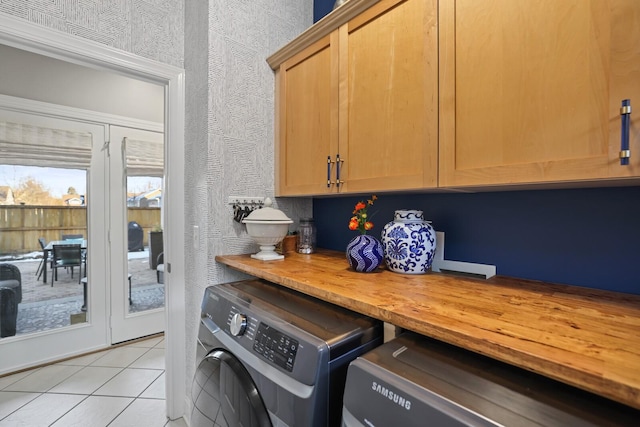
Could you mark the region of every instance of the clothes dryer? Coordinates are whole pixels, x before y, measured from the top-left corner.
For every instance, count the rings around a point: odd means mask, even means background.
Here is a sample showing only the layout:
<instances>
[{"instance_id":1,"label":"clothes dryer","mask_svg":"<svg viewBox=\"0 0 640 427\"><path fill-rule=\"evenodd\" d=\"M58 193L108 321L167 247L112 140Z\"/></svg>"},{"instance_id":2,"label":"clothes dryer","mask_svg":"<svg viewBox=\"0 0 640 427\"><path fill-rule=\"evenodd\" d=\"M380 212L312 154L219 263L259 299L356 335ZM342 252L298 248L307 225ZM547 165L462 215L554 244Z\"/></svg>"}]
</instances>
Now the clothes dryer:
<instances>
[{"instance_id":1,"label":"clothes dryer","mask_svg":"<svg viewBox=\"0 0 640 427\"><path fill-rule=\"evenodd\" d=\"M344 399L343 427L377 427L524 426L566 427L589 426L638 426L640 411L611 401L539 375L453 346L412 333L405 333L351 362L349 367Z\"/></svg>"},{"instance_id":2,"label":"clothes dryer","mask_svg":"<svg viewBox=\"0 0 640 427\"><path fill-rule=\"evenodd\" d=\"M383 339L383 323L262 280L248 280L213 286L206 289L202 304L201 320L198 337L198 364L191 392L193 406L190 419L192 427L217 426L303 426L320 427L340 425L343 392L348 364L358 356L381 344Z\"/></svg>"}]
</instances>

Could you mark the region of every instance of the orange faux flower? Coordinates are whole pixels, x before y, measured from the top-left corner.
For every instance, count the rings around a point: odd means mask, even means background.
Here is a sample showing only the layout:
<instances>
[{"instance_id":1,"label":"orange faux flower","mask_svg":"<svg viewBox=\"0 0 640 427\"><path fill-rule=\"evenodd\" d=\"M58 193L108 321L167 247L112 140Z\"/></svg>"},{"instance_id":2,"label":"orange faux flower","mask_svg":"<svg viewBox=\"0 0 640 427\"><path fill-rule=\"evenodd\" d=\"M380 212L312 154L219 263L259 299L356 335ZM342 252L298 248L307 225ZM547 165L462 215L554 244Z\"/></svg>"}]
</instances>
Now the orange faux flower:
<instances>
[{"instance_id":1,"label":"orange faux flower","mask_svg":"<svg viewBox=\"0 0 640 427\"><path fill-rule=\"evenodd\" d=\"M374 195L372 195L371 199L367 200L367 202L361 201L357 202L355 206L354 211L352 212L354 216L350 219L349 224L349 230L359 230L362 234L366 234L366 232L370 230L375 226L372 222L368 220L368 215L367 211L368 207L372 206L374 202L378 198Z\"/></svg>"}]
</instances>

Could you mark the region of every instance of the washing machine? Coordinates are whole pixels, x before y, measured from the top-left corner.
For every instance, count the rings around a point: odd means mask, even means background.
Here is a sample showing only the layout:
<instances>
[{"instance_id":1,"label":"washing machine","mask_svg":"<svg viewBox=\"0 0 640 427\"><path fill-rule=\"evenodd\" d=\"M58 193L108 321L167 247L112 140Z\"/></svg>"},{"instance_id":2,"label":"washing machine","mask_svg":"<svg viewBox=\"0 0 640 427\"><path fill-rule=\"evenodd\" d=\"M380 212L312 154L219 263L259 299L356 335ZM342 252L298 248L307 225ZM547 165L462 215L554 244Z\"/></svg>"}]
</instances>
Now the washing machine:
<instances>
[{"instance_id":1,"label":"washing machine","mask_svg":"<svg viewBox=\"0 0 640 427\"><path fill-rule=\"evenodd\" d=\"M349 366L343 405L343 427L402 427L497 426L637 426L640 419L640 411L541 376L453 346L412 333L405 333L351 362Z\"/></svg>"},{"instance_id":2,"label":"washing machine","mask_svg":"<svg viewBox=\"0 0 640 427\"><path fill-rule=\"evenodd\" d=\"M256 279L211 286L206 289L202 303L197 355L199 362L192 385L191 396L193 404L190 422L191 427L232 426L295 426L340 426L344 384L349 361L383 343L383 327L381 322L271 283Z\"/></svg>"}]
</instances>

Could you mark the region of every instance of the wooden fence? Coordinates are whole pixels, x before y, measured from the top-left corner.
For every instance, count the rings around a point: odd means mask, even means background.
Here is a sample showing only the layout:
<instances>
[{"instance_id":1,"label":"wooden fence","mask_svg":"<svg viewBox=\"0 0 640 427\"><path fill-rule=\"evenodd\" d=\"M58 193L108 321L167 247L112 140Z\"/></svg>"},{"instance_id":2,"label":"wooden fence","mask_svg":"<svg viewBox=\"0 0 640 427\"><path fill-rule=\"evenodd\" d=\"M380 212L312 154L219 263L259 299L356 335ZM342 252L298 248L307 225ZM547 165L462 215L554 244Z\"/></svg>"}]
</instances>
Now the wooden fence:
<instances>
[{"instance_id":1,"label":"wooden fence","mask_svg":"<svg viewBox=\"0 0 640 427\"><path fill-rule=\"evenodd\" d=\"M41 250L37 238L43 237L47 243L52 240L60 240L62 234L81 234L87 237L87 222L86 207L38 206L0 206L0 255L17 255ZM160 208L146 208L128 207L128 221L136 221L143 229L143 245L148 246L148 232L160 224Z\"/></svg>"}]
</instances>

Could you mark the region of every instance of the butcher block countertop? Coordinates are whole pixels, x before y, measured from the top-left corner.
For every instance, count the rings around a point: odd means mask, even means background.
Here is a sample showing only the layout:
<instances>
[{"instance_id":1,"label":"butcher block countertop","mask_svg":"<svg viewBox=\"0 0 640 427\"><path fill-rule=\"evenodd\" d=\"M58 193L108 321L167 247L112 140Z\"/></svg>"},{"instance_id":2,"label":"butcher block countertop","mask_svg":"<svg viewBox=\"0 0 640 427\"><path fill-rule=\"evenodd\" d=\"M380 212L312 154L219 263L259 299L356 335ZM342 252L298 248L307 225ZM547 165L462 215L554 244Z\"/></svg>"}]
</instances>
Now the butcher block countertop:
<instances>
[{"instance_id":1,"label":"butcher block countertop","mask_svg":"<svg viewBox=\"0 0 640 427\"><path fill-rule=\"evenodd\" d=\"M437 273L418 275L398 274L382 269L374 273L358 273L351 270L342 252L321 250L311 255L289 253L284 260L267 262L253 259L248 255L216 256L216 261L235 269L381 320L538 373L640 409L640 296L496 276L488 280L465 278Z\"/></svg>"}]
</instances>

